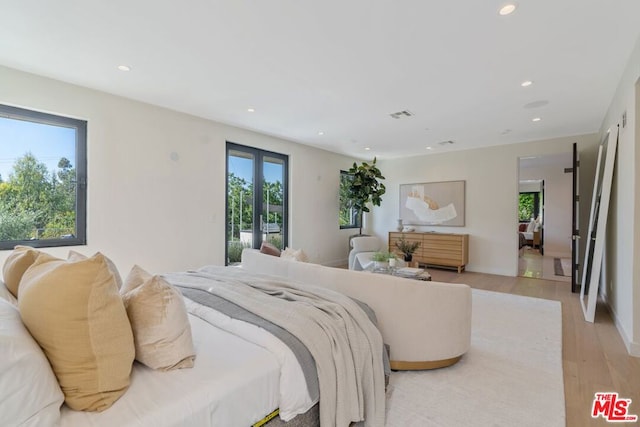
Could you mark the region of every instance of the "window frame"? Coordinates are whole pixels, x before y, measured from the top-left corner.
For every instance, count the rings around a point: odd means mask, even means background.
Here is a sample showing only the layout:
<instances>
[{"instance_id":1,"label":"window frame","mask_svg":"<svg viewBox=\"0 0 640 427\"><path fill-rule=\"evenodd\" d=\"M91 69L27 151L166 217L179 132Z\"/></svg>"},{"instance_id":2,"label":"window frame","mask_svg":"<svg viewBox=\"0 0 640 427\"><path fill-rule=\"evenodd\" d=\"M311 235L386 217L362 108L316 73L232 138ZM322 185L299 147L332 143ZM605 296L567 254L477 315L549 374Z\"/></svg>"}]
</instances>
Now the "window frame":
<instances>
[{"instance_id":1,"label":"window frame","mask_svg":"<svg viewBox=\"0 0 640 427\"><path fill-rule=\"evenodd\" d=\"M19 244L38 248L86 245L87 239L86 227L87 223L87 121L8 105L0 104L0 117L49 125L76 129L75 154L76 188L76 203L75 207L76 215L75 221L76 232L74 237L66 238L21 240L0 240L0 250L12 249Z\"/></svg>"},{"instance_id":2,"label":"window frame","mask_svg":"<svg viewBox=\"0 0 640 427\"><path fill-rule=\"evenodd\" d=\"M351 218L352 216L352 220L350 224L342 225L340 223L340 219L342 208L341 192L339 188L339 210L338 215L339 229L360 229L360 216L357 211L352 211ZM344 177L351 177L354 175L344 170L340 170L340 179L339 184L341 187ZM353 210L353 206L351 209Z\"/></svg>"}]
</instances>

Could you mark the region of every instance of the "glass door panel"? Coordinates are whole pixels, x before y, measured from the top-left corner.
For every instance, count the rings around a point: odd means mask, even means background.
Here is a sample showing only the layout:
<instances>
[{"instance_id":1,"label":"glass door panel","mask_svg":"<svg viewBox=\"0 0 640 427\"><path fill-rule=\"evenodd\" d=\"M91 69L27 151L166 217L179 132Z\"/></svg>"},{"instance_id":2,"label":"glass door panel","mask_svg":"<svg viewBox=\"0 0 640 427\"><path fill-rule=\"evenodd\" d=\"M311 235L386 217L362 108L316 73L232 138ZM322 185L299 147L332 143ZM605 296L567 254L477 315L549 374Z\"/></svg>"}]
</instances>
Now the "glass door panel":
<instances>
[{"instance_id":1,"label":"glass door panel","mask_svg":"<svg viewBox=\"0 0 640 427\"><path fill-rule=\"evenodd\" d=\"M253 234L254 226L254 207L253 198L255 159L253 154L236 150L229 150L227 158L227 231L226 235L227 245L227 264L239 263L242 249L254 247L254 238Z\"/></svg>"},{"instance_id":2,"label":"glass door panel","mask_svg":"<svg viewBox=\"0 0 640 427\"><path fill-rule=\"evenodd\" d=\"M265 156L263 159L263 199L261 221L262 240L272 244L280 249L284 249L282 234L285 227L284 220L284 211L285 195L284 191L285 173L285 162L281 159Z\"/></svg>"}]
</instances>

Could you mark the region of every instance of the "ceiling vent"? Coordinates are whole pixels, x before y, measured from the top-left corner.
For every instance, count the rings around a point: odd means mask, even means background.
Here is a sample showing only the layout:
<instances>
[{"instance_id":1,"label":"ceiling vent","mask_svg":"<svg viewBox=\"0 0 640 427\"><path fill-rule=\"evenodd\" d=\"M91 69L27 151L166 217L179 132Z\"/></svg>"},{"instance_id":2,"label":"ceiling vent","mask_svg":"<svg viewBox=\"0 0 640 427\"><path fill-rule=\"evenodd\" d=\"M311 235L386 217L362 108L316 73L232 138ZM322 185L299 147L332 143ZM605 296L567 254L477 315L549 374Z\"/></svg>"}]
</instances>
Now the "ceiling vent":
<instances>
[{"instance_id":1,"label":"ceiling vent","mask_svg":"<svg viewBox=\"0 0 640 427\"><path fill-rule=\"evenodd\" d=\"M414 114L411 112L407 110L404 110L402 111L390 114L391 117L395 119L398 119L406 117L412 117Z\"/></svg>"},{"instance_id":2,"label":"ceiling vent","mask_svg":"<svg viewBox=\"0 0 640 427\"><path fill-rule=\"evenodd\" d=\"M450 140L444 140L446 141L442 141L437 144L443 146L447 145L451 145L454 144L454 141Z\"/></svg>"}]
</instances>

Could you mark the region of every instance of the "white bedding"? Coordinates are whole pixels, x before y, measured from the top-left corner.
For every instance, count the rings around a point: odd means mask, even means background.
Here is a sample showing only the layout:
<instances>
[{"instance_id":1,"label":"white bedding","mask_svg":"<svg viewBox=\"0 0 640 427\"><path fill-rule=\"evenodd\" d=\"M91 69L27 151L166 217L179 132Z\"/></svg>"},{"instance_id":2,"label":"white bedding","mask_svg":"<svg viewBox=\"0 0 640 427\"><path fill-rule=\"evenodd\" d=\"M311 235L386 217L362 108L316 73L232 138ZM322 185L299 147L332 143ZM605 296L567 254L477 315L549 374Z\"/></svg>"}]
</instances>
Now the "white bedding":
<instances>
[{"instance_id":1,"label":"white bedding","mask_svg":"<svg viewBox=\"0 0 640 427\"><path fill-rule=\"evenodd\" d=\"M533 240L533 232L528 232L524 231L526 232L521 232L525 237L526 240Z\"/></svg>"},{"instance_id":2,"label":"white bedding","mask_svg":"<svg viewBox=\"0 0 640 427\"><path fill-rule=\"evenodd\" d=\"M302 369L296 357L289 347L269 332L257 326L246 322L233 319L226 315L185 298L185 303L189 313L194 314L211 324L266 349L275 356L278 361L280 368L279 399L280 418L287 422L299 414L305 413L316 403L309 394Z\"/></svg>"},{"instance_id":3,"label":"white bedding","mask_svg":"<svg viewBox=\"0 0 640 427\"><path fill-rule=\"evenodd\" d=\"M161 427L192 426L204 427L225 426L249 426L277 408L279 403L280 366L278 358L264 348L210 325L196 316L189 315L197 355L194 368L165 372L154 371L136 362L132 374L130 388L112 407L101 413L77 412L63 405L61 427L144 427L148 426Z\"/></svg>"}]
</instances>

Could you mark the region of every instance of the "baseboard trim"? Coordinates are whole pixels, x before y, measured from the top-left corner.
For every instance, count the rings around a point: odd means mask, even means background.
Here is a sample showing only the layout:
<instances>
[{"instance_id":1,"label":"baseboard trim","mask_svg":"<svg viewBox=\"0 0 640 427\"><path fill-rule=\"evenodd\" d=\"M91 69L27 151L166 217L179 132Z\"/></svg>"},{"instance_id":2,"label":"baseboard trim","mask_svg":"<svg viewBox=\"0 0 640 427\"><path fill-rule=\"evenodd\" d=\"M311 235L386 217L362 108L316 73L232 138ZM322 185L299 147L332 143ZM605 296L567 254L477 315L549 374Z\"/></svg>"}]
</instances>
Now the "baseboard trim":
<instances>
[{"instance_id":1,"label":"baseboard trim","mask_svg":"<svg viewBox=\"0 0 640 427\"><path fill-rule=\"evenodd\" d=\"M634 341L629 337L616 312L610 304L608 300L605 300L605 305L611 316L618 331L627 350L628 354L634 357L640 357L640 343Z\"/></svg>"}]
</instances>

